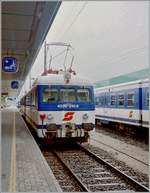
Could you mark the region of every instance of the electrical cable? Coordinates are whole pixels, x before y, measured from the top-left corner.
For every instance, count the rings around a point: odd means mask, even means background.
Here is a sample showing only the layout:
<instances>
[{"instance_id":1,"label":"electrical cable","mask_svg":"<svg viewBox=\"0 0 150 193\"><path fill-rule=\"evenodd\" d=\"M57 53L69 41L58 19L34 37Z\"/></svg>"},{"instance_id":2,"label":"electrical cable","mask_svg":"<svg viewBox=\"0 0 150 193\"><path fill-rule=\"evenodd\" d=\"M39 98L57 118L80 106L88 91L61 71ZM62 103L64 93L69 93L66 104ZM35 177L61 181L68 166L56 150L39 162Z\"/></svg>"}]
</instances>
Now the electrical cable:
<instances>
[{"instance_id":1,"label":"electrical cable","mask_svg":"<svg viewBox=\"0 0 150 193\"><path fill-rule=\"evenodd\" d=\"M69 31L78 18L79 16L86 6L88 2L89 1L86 1L81 8L77 14L74 18L73 20L68 27L64 32L61 37L60 40L64 35L65 33Z\"/></svg>"},{"instance_id":2,"label":"electrical cable","mask_svg":"<svg viewBox=\"0 0 150 193\"><path fill-rule=\"evenodd\" d=\"M122 55L121 55L117 58L111 58L110 60L102 62L100 62L104 64L102 65L106 64L104 65L114 63L122 60L127 59L128 54L132 54L133 52L138 53L138 52L142 52L145 50L142 50L148 47L142 47L144 48L140 48L132 50L131 50Z\"/></svg>"}]
</instances>

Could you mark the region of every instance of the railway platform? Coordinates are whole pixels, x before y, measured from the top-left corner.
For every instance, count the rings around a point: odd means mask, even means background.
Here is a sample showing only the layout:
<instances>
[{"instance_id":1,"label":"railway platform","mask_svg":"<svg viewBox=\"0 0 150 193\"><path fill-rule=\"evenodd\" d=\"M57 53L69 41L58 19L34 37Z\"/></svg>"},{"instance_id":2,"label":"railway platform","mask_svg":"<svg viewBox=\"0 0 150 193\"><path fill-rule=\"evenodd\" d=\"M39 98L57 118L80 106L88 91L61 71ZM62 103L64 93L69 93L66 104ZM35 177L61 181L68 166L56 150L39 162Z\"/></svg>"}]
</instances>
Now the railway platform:
<instances>
[{"instance_id":1,"label":"railway platform","mask_svg":"<svg viewBox=\"0 0 150 193\"><path fill-rule=\"evenodd\" d=\"M13 107L14 108L7 108L3 110L1 114L2 126L2 174L1 178L2 188L2 192L42 192L62 192L62 191L52 172L40 151L38 147L26 125L17 108Z\"/></svg>"}]
</instances>

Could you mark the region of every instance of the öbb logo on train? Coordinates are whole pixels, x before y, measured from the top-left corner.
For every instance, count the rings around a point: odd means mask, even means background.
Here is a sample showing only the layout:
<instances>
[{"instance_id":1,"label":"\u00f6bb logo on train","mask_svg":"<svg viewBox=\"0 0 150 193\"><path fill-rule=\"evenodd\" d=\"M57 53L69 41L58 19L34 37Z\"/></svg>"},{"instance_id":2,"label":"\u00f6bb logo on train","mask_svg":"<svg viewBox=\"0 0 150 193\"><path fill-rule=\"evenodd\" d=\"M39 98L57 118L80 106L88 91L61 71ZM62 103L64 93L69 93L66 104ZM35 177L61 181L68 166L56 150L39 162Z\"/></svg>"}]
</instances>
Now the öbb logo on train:
<instances>
[{"instance_id":1,"label":"\u00f6bb logo on train","mask_svg":"<svg viewBox=\"0 0 150 193\"><path fill-rule=\"evenodd\" d=\"M64 121L68 121L72 120L74 113L75 112L69 112L65 113L63 120Z\"/></svg>"}]
</instances>

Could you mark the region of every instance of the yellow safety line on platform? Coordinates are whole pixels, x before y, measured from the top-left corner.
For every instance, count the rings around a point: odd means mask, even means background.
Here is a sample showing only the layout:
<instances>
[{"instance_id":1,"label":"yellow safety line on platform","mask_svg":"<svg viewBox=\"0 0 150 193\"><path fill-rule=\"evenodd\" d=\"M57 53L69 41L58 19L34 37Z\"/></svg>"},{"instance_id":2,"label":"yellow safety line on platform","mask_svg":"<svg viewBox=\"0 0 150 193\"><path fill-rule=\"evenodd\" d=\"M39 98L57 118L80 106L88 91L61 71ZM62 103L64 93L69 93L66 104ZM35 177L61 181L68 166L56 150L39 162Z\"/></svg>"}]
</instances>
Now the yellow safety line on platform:
<instances>
[{"instance_id":1,"label":"yellow safety line on platform","mask_svg":"<svg viewBox=\"0 0 150 193\"><path fill-rule=\"evenodd\" d=\"M16 133L15 118L15 113L14 111L13 122L13 129L12 140L11 155L11 165L10 172L9 187L9 192L16 192Z\"/></svg>"}]
</instances>

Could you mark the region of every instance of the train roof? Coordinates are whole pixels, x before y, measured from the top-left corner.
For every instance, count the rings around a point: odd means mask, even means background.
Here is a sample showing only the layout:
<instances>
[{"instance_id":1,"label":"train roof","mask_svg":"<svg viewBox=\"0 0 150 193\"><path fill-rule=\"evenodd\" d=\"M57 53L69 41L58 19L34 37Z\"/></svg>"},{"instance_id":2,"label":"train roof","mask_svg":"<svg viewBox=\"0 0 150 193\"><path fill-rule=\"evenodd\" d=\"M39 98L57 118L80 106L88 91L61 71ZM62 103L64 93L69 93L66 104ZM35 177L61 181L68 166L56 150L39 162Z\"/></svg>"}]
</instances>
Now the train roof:
<instances>
[{"instance_id":1,"label":"train roof","mask_svg":"<svg viewBox=\"0 0 150 193\"><path fill-rule=\"evenodd\" d=\"M137 71L131 73L125 74L118 76L105 80L103 80L95 82L95 87L98 88L109 86L113 85L117 85L119 84L131 82L140 80L144 79L149 78L149 68L147 68Z\"/></svg>"},{"instance_id":2,"label":"train roof","mask_svg":"<svg viewBox=\"0 0 150 193\"><path fill-rule=\"evenodd\" d=\"M124 86L133 85L141 83L149 83L149 79L147 77L146 79L133 81L124 83L118 84L107 86L102 87L98 88L95 88L96 93L97 92L105 89L112 88L123 87Z\"/></svg>"},{"instance_id":3,"label":"train roof","mask_svg":"<svg viewBox=\"0 0 150 193\"><path fill-rule=\"evenodd\" d=\"M54 85L65 85L63 84L68 85L90 85L94 86L94 84L87 79L83 77L80 77L76 75L71 75L71 78L68 83L65 83L64 76L63 74L49 74L45 76L42 76L38 77L34 84L35 85L39 84L41 85L45 85L49 84Z\"/></svg>"}]
</instances>

